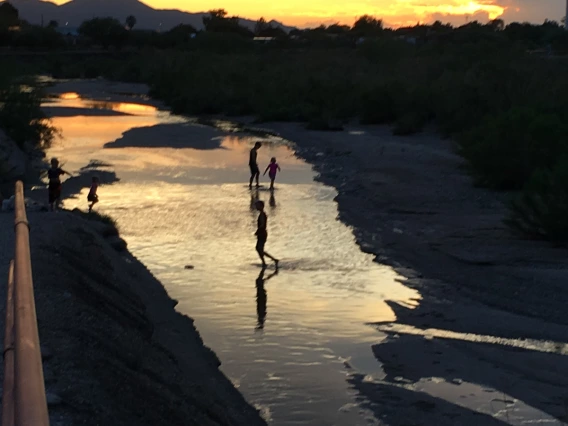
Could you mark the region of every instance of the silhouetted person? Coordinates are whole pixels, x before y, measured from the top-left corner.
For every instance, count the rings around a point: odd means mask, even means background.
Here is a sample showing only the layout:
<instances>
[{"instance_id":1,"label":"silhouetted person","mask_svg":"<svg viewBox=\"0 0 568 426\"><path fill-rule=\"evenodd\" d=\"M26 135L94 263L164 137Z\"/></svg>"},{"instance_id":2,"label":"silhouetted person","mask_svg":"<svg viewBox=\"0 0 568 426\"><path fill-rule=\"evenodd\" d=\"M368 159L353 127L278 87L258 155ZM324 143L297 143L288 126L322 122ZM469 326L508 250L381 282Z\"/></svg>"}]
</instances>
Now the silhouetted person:
<instances>
[{"instance_id":1,"label":"silhouetted person","mask_svg":"<svg viewBox=\"0 0 568 426\"><path fill-rule=\"evenodd\" d=\"M260 200L256 202L256 208L260 213L258 219L257 226L257 230L255 234L257 237L256 251L257 251L261 259L263 267L266 267L265 257L269 258L275 262L276 269L278 269L279 260L275 258L269 254L265 251L265 246L267 239L267 216L264 210L265 204L264 202Z\"/></svg>"},{"instance_id":2,"label":"silhouetted person","mask_svg":"<svg viewBox=\"0 0 568 426\"><path fill-rule=\"evenodd\" d=\"M61 196L62 186L60 176L66 174L70 176L72 175L59 167L59 162L55 157L51 161L51 167L48 171L48 177L49 181L48 188L48 199L51 212L52 211L56 210L58 204Z\"/></svg>"},{"instance_id":3,"label":"silhouetted person","mask_svg":"<svg viewBox=\"0 0 568 426\"><path fill-rule=\"evenodd\" d=\"M268 171L271 182L270 187L271 190L274 189L274 184L276 176L278 171L282 171L278 163L277 162L275 157L272 157L270 163L266 169L263 175L264 176Z\"/></svg>"},{"instance_id":4,"label":"silhouetted person","mask_svg":"<svg viewBox=\"0 0 568 426\"><path fill-rule=\"evenodd\" d=\"M267 312L267 293L264 286L266 282L273 277L278 274L277 270L266 278L264 276L266 270L267 269L263 267L256 281L256 288L257 292L256 296L257 306L257 318L258 320L256 329L260 330L264 328Z\"/></svg>"},{"instance_id":5,"label":"silhouetted person","mask_svg":"<svg viewBox=\"0 0 568 426\"><path fill-rule=\"evenodd\" d=\"M92 182L90 190L87 199L90 204L89 205L89 213L91 212L95 204L99 202L99 197L98 199L97 191L99 186L99 182L100 182L98 177L94 176L93 178L92 176Z\"/></svg>"},{"instance_id":6,"label":"silhouetted person","mask_svg":"<svg viewBox=\"0 0 568 426\"><path fill-rule=\"evenodd\" d=\"M258 165L257 160L258 151L262 145L260 142L257 142L250 152L249 159L249 164L251 175L250 181L249 188L252 188L253 182L256 178L256 185L257 189L260 186L259 183L260 170Z\"/></svg>"}]
</instances>

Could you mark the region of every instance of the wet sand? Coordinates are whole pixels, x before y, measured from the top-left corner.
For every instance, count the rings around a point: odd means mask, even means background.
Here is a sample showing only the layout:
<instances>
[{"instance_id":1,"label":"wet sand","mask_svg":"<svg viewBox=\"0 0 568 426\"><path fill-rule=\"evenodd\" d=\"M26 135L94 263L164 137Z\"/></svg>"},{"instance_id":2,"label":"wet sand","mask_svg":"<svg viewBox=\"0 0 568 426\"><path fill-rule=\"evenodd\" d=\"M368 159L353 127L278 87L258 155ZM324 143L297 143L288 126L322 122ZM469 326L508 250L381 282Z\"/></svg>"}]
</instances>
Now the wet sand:
<instances>
[{"instance_id":1,"label":"wet sand","mask_svg":"<svg viewBox=\"0 0 568 426\"><path fill-rule=\"evenodd\" d=\"M543 243L523 240L511 234L502 224L505 196L474 187L464 170L461 159L453 154L451 144L431 134L408 137L394 137L383 127L356 127L335 133L305 131L302 125L270 123L262 125L296 144L298 155L313 164L322 182L336 188L341 221L351 226L362 250L375 255L378 262L393 266L405 279L403 284L419 291L422 297L417 308L391 303L397 317L395 322L377 324L377 342L372 351L386 373L384 379L371 382L356 374L351 375L351 383L381 420L390 425L415 424L514 424L527 418L531 407L556 419L558 424L566 420L568 393L566 346L568 330L565 308L568 296L563 284L568 276L566 252ZM499 420L475 412L486 404L485 411L494 411ZM528 337L537 343L528 346ZM148 146L156 146L156 141L148 141Z\"/></svg>"}]
</instances>

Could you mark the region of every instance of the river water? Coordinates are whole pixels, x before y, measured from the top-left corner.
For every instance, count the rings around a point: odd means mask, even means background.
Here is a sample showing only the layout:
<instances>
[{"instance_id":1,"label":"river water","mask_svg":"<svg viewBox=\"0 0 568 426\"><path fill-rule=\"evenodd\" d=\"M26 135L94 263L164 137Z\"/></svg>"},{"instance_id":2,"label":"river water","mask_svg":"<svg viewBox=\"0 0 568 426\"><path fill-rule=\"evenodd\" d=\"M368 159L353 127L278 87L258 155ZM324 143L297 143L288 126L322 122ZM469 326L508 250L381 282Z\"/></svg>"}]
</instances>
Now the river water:
<instances>
[{"instance_id":1,"label":"river water","mask_svg":"<svg viewBox=\"0 0 568 426\"><path fill-rule=\"evenodd\" d=\"M366 381L382 380L384 374L370 347L386 338L371 323L396 320L386 301L395 301L410 307L417 305L420 295L399 282L400 278L391 268L375 263L372 256L361 252L349 228L337 220L336 191L315 181L311 167L294 156L292 144L286 140L226 132L171 114L141 100L116 102L111 98L94 101L75 93L64 93L44 104L62 134L48 154L59 158L67 170L76 172L93 160L105 165L100 170L114 170L120 181L101 186L96 210L114 217L131 250L165 286L171 296L179 301L177 310L193 318L204 341L220 357L222 370L272 425L326 425L353 426L382 424L368 409L373 405L355 390L349 378L360 372ZM262 169L275 156L282 169L273 192L265 186L251 192L248 188L248 152L257 140L264 144L258 155ZM281 269L262 271L254 249L257 212L252 208L256 199L265 200L269 222L268 252L281 259ZM87 209L86 188L77 198L65 200L65 207Z\"/></svg>"}]
</instances>

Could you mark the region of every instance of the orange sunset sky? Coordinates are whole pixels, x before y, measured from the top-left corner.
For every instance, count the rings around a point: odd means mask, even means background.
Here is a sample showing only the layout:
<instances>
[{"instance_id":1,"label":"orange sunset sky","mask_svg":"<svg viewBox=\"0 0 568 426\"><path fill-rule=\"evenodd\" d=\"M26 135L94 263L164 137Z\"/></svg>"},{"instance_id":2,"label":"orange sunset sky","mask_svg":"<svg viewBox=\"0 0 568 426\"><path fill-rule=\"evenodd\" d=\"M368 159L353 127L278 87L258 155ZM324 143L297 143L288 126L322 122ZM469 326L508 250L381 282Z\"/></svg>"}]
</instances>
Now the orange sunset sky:
<instances>
[{"instance_id":1,"label":"orange sunset sky","mask_svg":"<svg viewBox=\"0 0 568 426\"><path fill-rule=\"evenodd\" d=\"M382 18L387 25L396 26L439 20L459 25L471 20L485 21L499 17L507 21L528 21L540 24L546 19L559 21L565 14L565 0L285 0L277 1L271 0L143 0L143 2L155 8L164 9L178 9L191 12L201 12L216 8L224 8L232 15L255 19L262 17L279 20L289 25L304 27L338 22L352 25L355 17L367 14ZM67 0L51 0L60 5Z\"/></svg>"}]
</instances>

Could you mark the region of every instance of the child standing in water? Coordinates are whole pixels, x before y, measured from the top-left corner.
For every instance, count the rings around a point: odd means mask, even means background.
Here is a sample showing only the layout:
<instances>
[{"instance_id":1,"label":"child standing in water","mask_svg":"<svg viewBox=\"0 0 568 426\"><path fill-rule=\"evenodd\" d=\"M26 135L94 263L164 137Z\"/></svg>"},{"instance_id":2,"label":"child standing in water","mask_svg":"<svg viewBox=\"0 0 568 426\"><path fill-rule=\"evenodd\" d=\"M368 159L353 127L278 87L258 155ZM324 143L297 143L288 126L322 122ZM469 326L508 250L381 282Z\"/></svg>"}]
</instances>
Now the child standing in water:
<instances>
[{"instance_id":1,"label":"child standing in water","mask_svg":"<svg viewBox=\"0 0 568 426\"><path fill-rule=\"evenodd\" d=\"M59 162L55 157L51 161L51 167L48 171L48 176L49 182L48 189L50 210L53 211L57 208L57 205L61 196L62 185L61 183L60 176L66 174L70 176L72 175L59 167Z\"/></svg>"},{"instance_id":2,"label":"child standing in water","mask_svg":"<svg viewBox=\"0 0 568 426\"><path fill-rule=\"evenodd\" d=\"M272 157L270 163L266 169L264 173L265 176L267 172L269 172L269 176L271 180L271 182L270 189L274 189L274 183L277 172L277 171L281 171L281 170L277 162L275 157Z\"/></svg>"},{"instance_id":3,"label":"child standing in water","mask_svg":"<svg viewBox=\"0 0 568 426\"><path fill-rule=\"evenodd\" d=\"M276 269L278 269L279 264L279 260L275 258L269 254L265 251L265 245L267 241L268 234L267 233L267 216L264 210L265 206L264 202L260 200L256 202L256 208L259 212L259 215L257 223L257 230L255 234L257 238L256 250L260 257L262 262L262 267L266 268L266 264L265 257L269 258L275 262Z\"/></svg>"},{"instance_id":4,"label":"child standing in water","mask_svg":"<svg viewBox=\"0 0 568 426\"><path fill-rule=\"evenodd\" d=\"M92 183L87 199L88 197L88 202L90 202L89 209L89 213L91 212L94 205L99 201L97 193L97 191L99 184L99 178L95 176L95 177L92 178Z\"/></svg>"}]
</instances>

